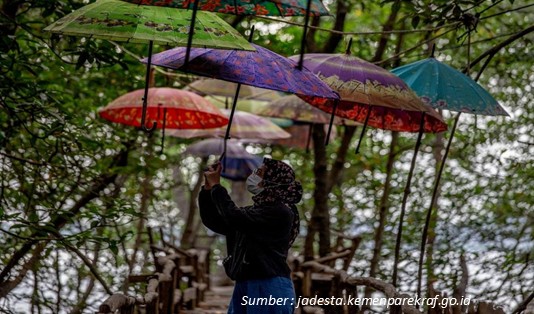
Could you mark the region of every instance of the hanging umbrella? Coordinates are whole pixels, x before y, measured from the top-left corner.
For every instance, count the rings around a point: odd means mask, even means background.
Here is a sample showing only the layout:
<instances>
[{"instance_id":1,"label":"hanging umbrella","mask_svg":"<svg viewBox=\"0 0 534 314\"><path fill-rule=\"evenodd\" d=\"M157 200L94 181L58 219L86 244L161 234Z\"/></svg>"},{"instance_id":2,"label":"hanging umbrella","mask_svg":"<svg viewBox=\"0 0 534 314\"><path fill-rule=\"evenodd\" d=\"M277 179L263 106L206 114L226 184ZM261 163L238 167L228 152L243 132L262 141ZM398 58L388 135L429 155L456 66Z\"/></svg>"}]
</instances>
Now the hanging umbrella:
<instances>
[{"instance_id":1,"label":"hanging umbrella","mask_svg":"<svg viewBox=\"0 0 534 314\"><path fill-rule=\"evenodd\" d=\"M299 71L295 70L295 62L258 45L251 44L257 51L252 52L232 50L222 50L195 48L191 50L191 59L187 68L183 67L186 48L179 47L153 55L152 64L164 67L208 77L221 79L226 81L278 91L300 95L314 101L326 101L338 99L338 95L314 74L308 70ZM146 63L146 58L141 62Z\"/></svg>"},{"instance_id":2,"label":"hanging umbrella","mask_svg":"<svg viewBox=\"0 0 534 314\"><path fill-rule=\"evenodd\" d=\"M329 124L331 118L329 114L312 106L301 99L297 96L291 95L279 99L261 107L256 111L258 115L273 117L283 118L307 124L308 125L300 125L293 130L300 135L302 128L308 126L307 137L303 142L298 142L302 139L300 138L296 140L279 141L283 144L288 141L288 145L294 145L300 147L305 143L306 143L305 147L307 152L309 151L309 146L311 143L311 136L314 123L315 124ZM349 120L342 119L338 117L334 117L333 124L342 125L358 125L359 123Z\"/></svg>"},{"instance_id":3,"label":"hanging umbrella","mask_svg":"<svg viewBox=\"0 0 534 314\"><path fill-rule=\"evenodd\" d=\"M427 237L428 230L432 213L432 209L437 197L437 193L442 173L457 125L461 112L468 113L495 116L499 115L508 116L507 112L500 105L486 90L475 81L468 76L445 64L440 62L434 58L432 53L432 57L396 68L391 71L402 79L427 103L435 108L459 112L455 119L448 142L435 182L431 201L427 213L422 237L418 270L417 294L421 296L422 268Z\"/></svg>"},{"instance_id":4,"label":"hanging umbrella","mask_svg":"<svg viewBox=\"0 0 534 314\"><path fill-rule=\"evenodd\" d=\"M351 38L345 54L307 54L304 59L304 65L326 82L340 94L340 102L331 107L328 102L318 102L305 96L301 98L320 109L342 117L364 123L356 151L358 152L367 125L388 130L406 132L418 132L415 148L403 196L396 242L396 250L392 281L393 285L396 286L397 280L397 271L402 229L408 195L409 195L412 176L423 132L441 132L446 130L447 126L440 115L431 107L423 103L411 89L399 78L388 71L364 60L350 55ZM293 55L292 59L298 58Z\"/></svg>"},{"instance_id":5,"label":"hanging umbrella","mask_svg":"<svg viewBox=\"0 0 534 314\"><path fill-rule=\"evenodd\" d=\"M253 54L242 51L205 49L197 48L191 50L191 58L188 64L184 67L186 48L176 48L154 55L153 61L155 65L193 73L198 75L210 77L238 83L226 132L225 139L228 139L241 84L254 86L267 89L280 91L309 97L312 101L325 102L338 99L338 95L316 76L312 73L304 69L301 71L296 69L296 65L293 61L283 57L265 48L252 44L256 50ZM147 62L146 58L141 62Z\"/></svg>"},{"instance_id":6,"label":"hanging umbrella","mask_svg":"<svg viewBox=\"0 0 534 314\"><path fill-rule=\"evenodd\" d=\"M346 54L306 54L304 61L305 67L316 74L340 95L340 101L336 107L332 106L331 102L319 101L306 96L299 95L302 99L325 112L332 113L340 117L363 123L362 137L368 125L376 128L404 132L419 132L421 123L423 123L423 132L441 132L446 130L447 126L440 115L429 106L424 104L410 88L399 78L388 71L364 60L350 55L350 42ZM289 58L295 60L299 56L294 56Z\"/></svg>"},{"instance_id":7,"label":"hanging umbrella","mask_svg":"<svg viewBox=\"0 0 534 314\"><path fill-rule=\"evenodd\" d=\"M176 129L202 129L219 127L227 124L228 120L224 114L216 107L203 97L191 92L170 88L150 88L148 91L149 100L147 106L146 121L152 122L165 131L165 128ZM113 101L103 108L99 110L99 115L103 118L113 122L138 127L142 126L142 110L143 104L142 97L144 90L140 89L121 96Z\"/></svg>"},{"instance_id":8,"label":"hanging umbrella","mask_svg":"<svg viewBox=\"0 0 534 314\"><path fill-rule=\"evenodd\" d=\"M306 150L307 153L309 151L309 147L313 145L313 139L310 135L310 129L311 129L309 124L298 124L298 123L283 129L292 136L285 139L279 139L270 141L269 144L295 148ZM333 128L330 134L329 140L332 141L336 138L337 134L336 130L337 129ZM325 123L325 132L328 126Z\"/></svg>"},{"instance_id":9,"label":"hanging umbrella","mask_svg":"<svg viewBox=\"0 0 534 314\"><path fill-rule=\"evenodd\" d=\"M307 5L307 0L219 0L215 1L211 0L198 0L198 6L197 10L201 10L222 13L240 15L256 15L279 16L295 16L304 15ZM158 0L123 0L134 4L145 5L162 6L193 10L195 5L195 0L168 0L164 1ZM312 0L310 14L315 16L326 15L330 14L320 0Z\"/></svg>"},{"instance_id":10,"label":"hanging umbrella","mask_svg":"<svg viewBox=\"0 0 534 314\"><path fill-rule=\"evenodd\" d=\"M289 138L291 135L272 122L268 119L257 115L241 111L235 111L234 118L234 126L230 132L230 136L235 139L246 139L252 141L256 139L261 140L271 140L276 139ZM197 138L201 137L205 138L214 137L224 137L225 133L225 128L222 127L214 129L182 130L170 130L167 135L184 138ZM230 114L230 110L224 109L220 109L227 118Z\"/></svg>"},{"instance_id":11,"label":"hanging umbrella","mask_svg":"<svg viewBox=\"0 0 534 314\"><path fill-rule=\"evenodd\" d=\"M235 83L214 79L200 79L188 85L187 89L205 96L213 96L234 97L237 84ZM263 101L273 101L282 97L281 93L252 86L245 85L241 87L239 95L240 99L247 99Z\"/></svg>"},{"instance_id":12,"label":"hanging umbrella","mask_svg":"<svg viewBox=\"0 0 534 314\"><path fill-rule=\"evenodd\" d=\"M83 7L67 15L45 28L46 31L68 35L100 38L110 40L143 43L149 43L149 60L147 64L146 81L144 98L146 102L149 82L150 58L152 54L153 43L179 45L186 45L190 28L184 22L191 19L191 12L184 10L175 10L171 8L144 6L140 6L122 1L114 0L100 0L96 2ZM236 49L255 50L251 45L232 27L214 14L207 12L202 12L198 17L199 22L195 29L197 34L193 46L227 49ZM143 103L142 128L148 130L145 125L146 111L146 103Z\"/></svg>"},{"instance_id":13,"label":"hanging umbrella","mask_svg":"<svg viewBox=\"0 0 534 314\"><path fill-rule=\"evenodd\" d=\"M293 95L286 96L262 106L258 110L254 110L258 115L270 117L289 119L294 121L311 123L326 124L330 123L330 115L312 106L297 96ZM333 123L339 125L351 124L354 125L359 124L355 122L337 117L335 117Z\"/></svg>"},{"instance_id":14,"label":"hanging umbrella","mask_svg":"<svg viewBox=\"0 0 534 314\"><path fill-rule=\"evenodd\" d=\"M254 100L238 98L236 105L236 110L239 110L256 114L256 111L265 106L269 102L258 100ZM226 109L229 107L228 102L228 98L220 96L206 96L204 97L221 109ZM246 84L241 87L247 86ZM233 101L233 95L232 97L232 103ZM235 95L235 89L234 92Z\"/></svg>"},{"instance_id":15,"label":"hanging umbrella","mask_svg":"<svg viewBox=\"0 0 534 314\"><path fill-rule=\"evenodd\" d=\"M209 0L168 0L164 1L158 0L123 0L136 4L171 7L175 8L192 9L192 16L190 24L190 29L195 28L196 12L200 10L239 15L288 16L305 16L304 30L301 42L301 57L304 52L307 29L310 15L319 16L329 15L329 12L320 0L219 0L215 1ZM194 33L190 31L185 59L185 64L188 64L190 57L190 49ZM302 57L298 65L298 70L302 69Z\"/></svg>"},{"instance_id":16,"label":"hanging umbrella","mask_svg":"<svg viewBox=\"0 0 534 314\"><path fill-rule=\"evenodd\" d=\"M224 166L221 175L226 178L237 181L246 179L251 174L253 170L260 166L262 162L262 158L249 153L236 140L230 140L225 144L224 139L207 139L195 143L187 147L185 153L188 154L199 157L220 156L226 148L226 155L221 161Z\"/></svg>"}]
</instances>

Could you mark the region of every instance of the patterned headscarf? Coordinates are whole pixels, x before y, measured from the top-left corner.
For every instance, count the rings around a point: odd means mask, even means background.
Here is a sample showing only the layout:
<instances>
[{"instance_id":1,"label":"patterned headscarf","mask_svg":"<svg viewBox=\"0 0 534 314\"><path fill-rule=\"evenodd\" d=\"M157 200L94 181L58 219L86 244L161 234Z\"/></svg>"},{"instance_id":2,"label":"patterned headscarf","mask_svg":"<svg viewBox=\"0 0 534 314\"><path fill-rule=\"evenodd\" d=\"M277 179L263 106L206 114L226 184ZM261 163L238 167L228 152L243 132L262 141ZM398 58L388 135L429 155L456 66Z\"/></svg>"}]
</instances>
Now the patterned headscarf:
<instances>
[{"instance_id":1,"label":"patterned headscarf","mask_svg":"<svg viewBox=\"0 0 534 314\"><path fill-rule=\"evenodd\" d=\"M260 193L252 197L254 203L258 205L281 202L285 204L291 208L294 215L294 219L292 229L292 237L289 244L291 246L299 233L300 225L300 218L295 204L301 200L303 193L301 183L295 180L295 174L292 168L287 164L281 161L275 160L268 158L264 158L263 163L265 165L265 169L262 182L264 190Z\"/></svg>"}]
</instances>

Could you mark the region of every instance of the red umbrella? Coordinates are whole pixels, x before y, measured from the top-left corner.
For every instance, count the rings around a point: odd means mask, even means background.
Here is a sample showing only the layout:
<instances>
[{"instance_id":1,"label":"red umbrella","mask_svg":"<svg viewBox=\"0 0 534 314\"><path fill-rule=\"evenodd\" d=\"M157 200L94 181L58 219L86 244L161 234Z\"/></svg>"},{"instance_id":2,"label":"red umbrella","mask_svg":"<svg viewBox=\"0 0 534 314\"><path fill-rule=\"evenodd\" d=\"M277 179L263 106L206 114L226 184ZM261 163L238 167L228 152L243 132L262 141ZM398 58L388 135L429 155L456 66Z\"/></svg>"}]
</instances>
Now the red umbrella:
<instances>
[{"instance_id":1,"label":"red umbrella","mask_svg":"<svg viewBox=\"0 0 534 314\"><path fill-rule=\"evenodd\" d=\"M146 121L150 123L155 122L158 128L183 129L203 129L220 127L225 125L229 122L226 117L219 109L204 98L194 93L186 91L170 88L150 88L148 91L148 101L146 115ZM99 115L103 118L113 122L142 128L143 95L145 90L140 89L121 96L110 103L105 107L99 110Z\"/></svg>"}]
</instances>

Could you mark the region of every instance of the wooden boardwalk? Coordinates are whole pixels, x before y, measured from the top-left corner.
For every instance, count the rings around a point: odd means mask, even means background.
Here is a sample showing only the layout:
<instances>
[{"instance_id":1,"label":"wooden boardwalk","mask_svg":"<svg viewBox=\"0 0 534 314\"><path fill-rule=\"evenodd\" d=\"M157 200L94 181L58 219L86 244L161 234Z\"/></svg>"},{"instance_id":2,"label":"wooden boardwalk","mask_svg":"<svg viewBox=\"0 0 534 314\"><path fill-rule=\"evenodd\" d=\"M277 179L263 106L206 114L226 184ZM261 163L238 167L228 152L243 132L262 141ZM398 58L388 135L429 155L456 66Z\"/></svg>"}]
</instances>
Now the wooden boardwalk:
<instances>
[{"instance_id":1,"label":"wooden boardwalk","mask_svg":"<svg viewBox=\"0 0 534 314\"><path fill-rule=\"evenodd\" d=\"M190 310L183 310L183 314L226 314L228 309L228 305L230 301L233 291L234 286L212 286L209 290L205 292L205 296L204 300L199 303L197 308Z\"/></svg>"}]
</instances>

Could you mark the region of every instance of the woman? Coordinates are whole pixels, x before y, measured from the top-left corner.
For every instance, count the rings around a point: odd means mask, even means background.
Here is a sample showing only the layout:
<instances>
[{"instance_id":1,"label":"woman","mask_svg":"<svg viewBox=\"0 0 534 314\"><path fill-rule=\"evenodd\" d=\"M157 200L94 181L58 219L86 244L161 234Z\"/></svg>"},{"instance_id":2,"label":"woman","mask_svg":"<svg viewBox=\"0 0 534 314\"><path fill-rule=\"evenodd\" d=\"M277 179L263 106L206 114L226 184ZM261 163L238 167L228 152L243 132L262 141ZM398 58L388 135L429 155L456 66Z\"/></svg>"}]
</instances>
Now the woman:
<instances>
[{"instance_id":1,"label":"woman","mask_svg":"<svg viewBox=\"0 0 534 314\"><path fill-rule=\"evenodd\" d=\"M295 204L302 199L302 186L296 179L293 169L282 161L264 158L263 164L247 178L247 190L253 194L254 205L238 208L231 199L226 189L220 185L221 164L217 163L205 172L205 184L199 195L200 217L207 228L226 236L228 256L224 262L227 275L236 282L228 313L277 313L293 313L295 300L294 290L290 276L290 269L287 263L288 251L299 232L299 216Z\"/></svg>"}]
</instances>

